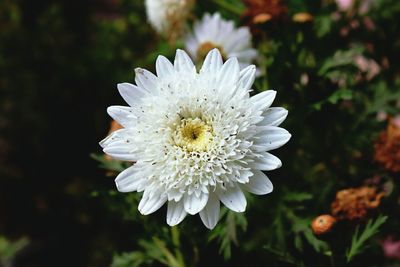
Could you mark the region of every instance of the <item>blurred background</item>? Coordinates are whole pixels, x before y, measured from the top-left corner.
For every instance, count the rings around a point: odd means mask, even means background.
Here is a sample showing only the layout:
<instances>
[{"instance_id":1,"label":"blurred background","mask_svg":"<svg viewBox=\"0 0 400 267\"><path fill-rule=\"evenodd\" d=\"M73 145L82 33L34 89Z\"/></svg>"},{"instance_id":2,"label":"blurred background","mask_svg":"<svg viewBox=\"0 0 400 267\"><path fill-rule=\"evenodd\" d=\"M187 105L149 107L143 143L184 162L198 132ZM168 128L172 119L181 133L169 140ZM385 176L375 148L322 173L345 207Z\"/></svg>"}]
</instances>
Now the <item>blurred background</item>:
<instances>
[{"instance_id":1,"label":"blurred background","mask_svg":"<svg viewBox=\"0 0 400 267\"><path fill-rule=\"evenodd\" d=\"M140 0L101 0L79 1L57 0L0 0L0 265L29 267L50 266L161 266L168 265L157 259L159 251L150 240L156 236L168 243L169 228L165 223L165 209L144 218L137 213L137 194L117 194L114 183L115 171L98 167L103 158L98 142L107 135L111 121L105 111L108 106L123 103L116 90L117 82L134 82L134 68L139 66L154 71L154 61L160 53L172 59L176 48L182 46L181 41L174 42L156 34L147 21L144 2ZM198 218L188 218L181 226L182 249L189 266L268 266L324 266L329 262L309 228L312 219L322 213L327 213L338 189L363 185L368 178L379 176L379 186L389 183L394 189L381 211L395 219L385 225L384 235L399 237L398 175L398 171L387 171L373 160L374 144L390 118L399 113L400 5L396 0L375 0L370 12L362 13L339 10L336 1L263 1L269 5L271 19L255 26L251 17L258 14L247 1L197 1L190 23L205 12L219 11L227 18L251 26L256 47L260 52L260 68L268 72L254 84L257 91L273 88L279 92L275 106L284 106L289 109L289 117L284 126L294 137L278 154L284 163L283 169L271 172L276 190L272 196L250 199L251 207L245 215L248 220L226 213L221 223L225 225L211 233L204 228ZM399 266L398 261L385 258L378 239L374 248L354 262L353 266ZM305 12L311 17L296 21L293 15ZM139 250L143 253L120 254Z\"/></svg>"}]
</instances>

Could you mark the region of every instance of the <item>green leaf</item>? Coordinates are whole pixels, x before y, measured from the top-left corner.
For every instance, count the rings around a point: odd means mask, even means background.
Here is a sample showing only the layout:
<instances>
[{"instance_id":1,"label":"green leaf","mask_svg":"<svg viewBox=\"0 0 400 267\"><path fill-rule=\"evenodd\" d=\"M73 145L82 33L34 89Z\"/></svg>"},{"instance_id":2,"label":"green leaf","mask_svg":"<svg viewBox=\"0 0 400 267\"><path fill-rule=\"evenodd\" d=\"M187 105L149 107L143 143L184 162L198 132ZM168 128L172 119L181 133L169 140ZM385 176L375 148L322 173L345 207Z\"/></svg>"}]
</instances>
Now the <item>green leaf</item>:
<instances>
[{"instance_id":1,"label":"green leaf","mask_svg":"<svg viewBox=\"0 0 400 267\"><path fill-rule=\"evenodd\" d=\"M385 223L388 217L380 215L374 222L371 218L371 220L369 220L362 233L359 233L359 226L357 226L356 230L352 238L352 242L350 247L346 252L346 258L348 263L352 260L354 256L358 255L360 253L365 249L365 245L366 241L376 234L379 230L380 226Z\"/></svg>"}]
</instances>

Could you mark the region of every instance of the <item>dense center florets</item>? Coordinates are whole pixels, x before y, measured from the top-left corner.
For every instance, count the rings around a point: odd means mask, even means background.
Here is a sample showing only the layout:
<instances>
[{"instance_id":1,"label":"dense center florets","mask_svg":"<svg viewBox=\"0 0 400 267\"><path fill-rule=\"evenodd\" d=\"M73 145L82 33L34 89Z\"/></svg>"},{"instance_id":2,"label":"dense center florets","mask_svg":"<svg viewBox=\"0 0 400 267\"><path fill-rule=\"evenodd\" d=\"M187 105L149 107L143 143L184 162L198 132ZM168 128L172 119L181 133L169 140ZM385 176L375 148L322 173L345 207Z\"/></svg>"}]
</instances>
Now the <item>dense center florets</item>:
<instances>
[{"instance_id":1,"label":"dense center florets","mask_svg":"<svg viewBox=\"0 0 400 267\"><path fill-rule=\"evenodd\" d=\"M243 173L249 171L244 159L251 151L252 142L246 139L252 136L252 130L255 126L249 125L249 118L250 114L247 107L247 100L234 98L226 99L212 94L212 88L202 86L200 91L192 81L192 89L179 93L181 88L177 82L167 91L160 90L160 95L146 101L138 113L138 123L134 128L143 130L132 134L141 139L139 151L143 153L136 165L142 165L158 175L151 178L156 183L163 183L169 195L179 198L183 193L207 192L216 188L229 186L236 182L237 177L244 177Z\"/></svg>"},{"instance_id":2,"label":"dense center florets","mask_svg":"<svg viewBox=\"0 0 400 267\"><path fill-rule=\"evenodd\" d=\"M181 147L181 148L190 152L194 151L195 152L207 151L212 141L213 134L212 133L212 127L203 121L199 118L192 119L191 117L187 119L182 119L180 124L177 128L174 134L174 140L177 146Z\"/></svg>"}]
</instances>

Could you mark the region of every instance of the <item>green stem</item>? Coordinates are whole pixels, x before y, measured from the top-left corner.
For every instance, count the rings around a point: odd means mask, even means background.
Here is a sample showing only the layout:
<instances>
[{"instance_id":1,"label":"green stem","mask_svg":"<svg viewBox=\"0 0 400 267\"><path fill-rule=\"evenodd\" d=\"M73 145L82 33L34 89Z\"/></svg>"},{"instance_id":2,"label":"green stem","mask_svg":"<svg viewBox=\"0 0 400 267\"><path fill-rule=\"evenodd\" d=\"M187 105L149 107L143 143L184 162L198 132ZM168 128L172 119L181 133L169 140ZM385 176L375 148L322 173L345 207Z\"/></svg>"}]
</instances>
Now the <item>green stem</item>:
<instances>
[{"instance_id":1,"label":"green stem","mask_svg":"<svg viewBox=\"0 0 400 267\"><path fill-rule=\"evenodd\" d=\"M225 0L213 0L214 2L215 3L221 7L233 13L238 15L242 15L243 11L240 7L235 6L234 4L230 3Z\"/></svg>"},{"instance_id":2,"label":"green stem","mask_svg":"<svg viewBox=\"0 0 400 267\"><path fill-rule=\"evenodd\" d=\"M181 254L180 243L180 236L179 229L175 226L171 228L172 241L175 248L175 255L178 262L181 267L185 267L185 263L184 260L182 252Z\"/></svg>"}]
</instances>

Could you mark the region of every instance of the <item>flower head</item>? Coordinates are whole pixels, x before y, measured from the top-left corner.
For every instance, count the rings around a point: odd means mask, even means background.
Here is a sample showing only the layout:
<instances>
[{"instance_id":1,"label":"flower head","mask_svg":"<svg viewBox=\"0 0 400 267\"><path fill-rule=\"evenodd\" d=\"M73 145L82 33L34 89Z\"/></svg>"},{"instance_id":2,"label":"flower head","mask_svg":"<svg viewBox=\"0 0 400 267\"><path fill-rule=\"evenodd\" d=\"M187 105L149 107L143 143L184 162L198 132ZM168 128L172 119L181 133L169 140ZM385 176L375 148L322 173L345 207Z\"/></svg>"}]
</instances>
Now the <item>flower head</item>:
<instances>
[{"instance_id":1,"label":"flower head","mask_svg":"<svg viewBox=\"0 0 400 267\"><path fill-rule=\"evenodd\" d=\"M158 33L166 35L168 38L173 39L182 34L185 26L186 19L190 16L190 12L194 4L194 0L146 0L145 3L147 15L148 19L150 23Z\"/></svg>"},{"instance_id":2,"label":"flower head","mask_svg":"<svg viewBox=\"0 0 400 267\"><path fill-rule=\"evenodd\" d=\"M287 12L287 7L282 0L244 0L245 6L246 4L246 9L243 15L243 17L247 20L250 25L257 24L262 24L268 21L273 20L278 20L286 16Z\"/></svg>"},{"instance_id":3,"label":"flower head","mask_svg":"<svg viewBox=\"0 0 400 267\"><path fill-rule=\"evenodd\" d=\"M393 172L400 172L400 115L390 119L387 129L381 133L379 137L374 146L375 150L374 159L378 162L386 169Z\"/></svg>"},{"instance_id":4,"label":"flower head","mask_svg":"<svg viewBox=\"0 0 400 267\"><path fill-rule=\"evenodd\" d=\"M381 243L385 256L388 258L400 260L400 240L394 240L394 238L390 236L391 237L388 237L384 240Z\"/></svg>"},{"instance_id":5,"label":"flower head","mask_svg":"<svg viewBox=\"0 0 400 267\"><path fill-rule=\"evenodd\" d=\"M193 215L199 213L204 224L211 229L215 226L219 218L220 202L235 212L243 212L246 207L246 199L243 190L260 195L271 193L273 188L269 178L260 170L272 170L281 167L281 161L268 152L285 144L292 136L284 129L277 126L287 117L287 111L282 108L270 108L276 94L276 91L266 91L252 97L248 96L255 78L256 67L252 65L240 71L238 60L232 57L223 64L220 52L215 48L207 56L199 73L189 57L184 51L178 49L173 65L165 57L159 56L156 63L157 76L144 69L136 69L136 85L124 83L118 85L119 92L129 106L112 106L108 108L108 114L121 124L124 128L114 132L100 143L106 153L117 159L137 162L119 174L116 180L117 189L122 192L144 192L138 208L142 214L147 215L157 210L167 202L167 223L172 226L181 222L188 213Z\"/></svg>"},{"instance_id":6,"label":"flower head","mask_svg":"<svg viewBox=\"0 0 400 267\"><path fill-rule=\"evenodd\" d=\"M224 20L219 13L212 14L214 15L205 14L201 21L195 23L194 26L193 33L187 35L186 37L185 46L187 51L194 60L203 60L208 53L210 51L214 48L218 48L224 59L231 57L237 57L239 64L243 67L249 65L257 56L257 52L252 46L251 34L248 27L235 28L233 21Z\"/></svg>"},{"instance_id":7,"label":"flower head","mask_svg":"<svg viewBox=\"0 0 400 267\"><path fill-rule=\"evenodd\" d=\"M361 220L365 219L370 212L375 209L380 205L381 198L384 196L384 192L378 192L378 189L375 187L364 186L356 188L352 188L341 190L336 193L336 198L331 206L332 211L332 215L341 220Z\"/></svg>"},{"instance_id":8,"label":"flower head","mask_svg":"<svg viewBox=\"0 0 400 267\"><path fill-rule=\"evenodd\" d=\"M355 0L336 0L336 4L337 4L340 11L348 11L354 4Z\"/></svg>"}]
</instances>

